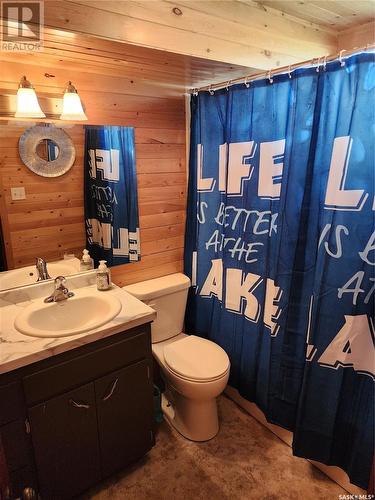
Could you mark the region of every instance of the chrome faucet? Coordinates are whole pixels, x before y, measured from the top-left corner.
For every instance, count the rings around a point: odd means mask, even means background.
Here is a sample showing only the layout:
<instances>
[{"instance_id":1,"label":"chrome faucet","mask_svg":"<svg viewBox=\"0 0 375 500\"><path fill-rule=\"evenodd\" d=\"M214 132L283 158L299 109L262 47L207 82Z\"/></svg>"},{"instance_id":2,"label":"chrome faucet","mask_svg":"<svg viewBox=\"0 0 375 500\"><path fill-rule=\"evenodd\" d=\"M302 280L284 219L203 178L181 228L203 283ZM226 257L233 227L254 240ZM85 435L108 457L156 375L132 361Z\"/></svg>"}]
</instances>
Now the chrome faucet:
<instances>
[{"instance_id":1,"label":"chrome faucet","mask_svg":"<svg viewBox=\"0 0 375 500\"><path fill-rule=\"evenodd\" d=\"M41 281L44 280L51 279L51 276L48 274L47 265L46 261L42 258L38 257L36 259L36 263L35 263L37 271L38 277L37 281Z\"/></svg>"},{"instance_id":2,"label":"chrome faucet","mask_svg":"<svg viewBox=\"0 0 375 500\"><path fill-rule=\"evenodd\" d=\"M54 281L54 291L50 296L45 299L44 300L45 303L58 302L62 301L74 296L74 293L69 291L64 285L65 280L66 281L65 277L61 276L58 276Z\"/></svg>"}]
</instances>

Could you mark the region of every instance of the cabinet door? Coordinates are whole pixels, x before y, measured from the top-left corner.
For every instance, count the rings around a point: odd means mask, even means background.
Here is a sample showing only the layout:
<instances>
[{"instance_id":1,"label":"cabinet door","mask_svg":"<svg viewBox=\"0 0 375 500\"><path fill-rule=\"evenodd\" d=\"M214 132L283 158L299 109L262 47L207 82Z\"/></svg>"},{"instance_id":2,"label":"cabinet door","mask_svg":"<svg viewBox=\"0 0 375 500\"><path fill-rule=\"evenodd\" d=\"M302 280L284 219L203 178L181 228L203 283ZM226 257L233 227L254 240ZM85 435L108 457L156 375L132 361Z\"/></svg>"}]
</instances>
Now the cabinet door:
<instances>
[{"instance_id":1,"label":"cabinet door","mask_svg":"<svg viewBox=\"0 0 375 500\"><path fill-rule=\"evenodd\" d=\"M98 428L101 454L102 473L103 477L108 476L146 453L153 445L152 423L153 419L153 402L151 372L148 360L137 363L95 381L95 390L97 401Z\"/></svg>"},{"instance_id":2,"label":"cabinet door","mask_svg":"<svg viewBox=\"0 0 375 500\"><path fill-rule=\"evenodd\" d=\"M35 406L29 409L29 419L41 494L43 498L70 498L89 487L100 479L100 465L95 402L94 385L91 383Z\"/></svg>"},{"instance_id":3,"label":"cabinet door","mask_svg":"<svg viewBox=\"0 0 375 500\"><path fill-rule=\"evenodd\" d=\"M10 484L8 468L7 467L5 455L2 444L1 433L0 436L0 499L6 498L9 496L10 488Z\"/></svg>"}]
</instances>

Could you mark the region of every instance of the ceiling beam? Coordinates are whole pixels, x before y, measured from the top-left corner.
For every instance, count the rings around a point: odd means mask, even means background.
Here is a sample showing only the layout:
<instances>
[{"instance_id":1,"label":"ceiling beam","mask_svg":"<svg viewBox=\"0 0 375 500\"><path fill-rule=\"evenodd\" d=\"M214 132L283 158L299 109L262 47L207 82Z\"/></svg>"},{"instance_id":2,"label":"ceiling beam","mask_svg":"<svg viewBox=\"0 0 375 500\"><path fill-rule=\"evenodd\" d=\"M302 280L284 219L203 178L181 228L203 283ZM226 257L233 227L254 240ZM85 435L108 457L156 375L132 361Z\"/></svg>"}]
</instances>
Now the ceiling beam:
<instances>
[{"instance_id":1,"label":"ceiling beam","mask_svg":"<svg viewBox=\"0 0 375 500\"><path fill-rule=\"evenodd\" d=\"M164 0L115 2L111 1L61 1L47 0L45 4L45 24L49 27L69 31L176 53L266 70L335 52L337 48L337 35L327 30L322 30L308 23L301 23L274 13L258 4L229 1L213 2L192 0L173 3Z\"/></svg>"}]
</instances>

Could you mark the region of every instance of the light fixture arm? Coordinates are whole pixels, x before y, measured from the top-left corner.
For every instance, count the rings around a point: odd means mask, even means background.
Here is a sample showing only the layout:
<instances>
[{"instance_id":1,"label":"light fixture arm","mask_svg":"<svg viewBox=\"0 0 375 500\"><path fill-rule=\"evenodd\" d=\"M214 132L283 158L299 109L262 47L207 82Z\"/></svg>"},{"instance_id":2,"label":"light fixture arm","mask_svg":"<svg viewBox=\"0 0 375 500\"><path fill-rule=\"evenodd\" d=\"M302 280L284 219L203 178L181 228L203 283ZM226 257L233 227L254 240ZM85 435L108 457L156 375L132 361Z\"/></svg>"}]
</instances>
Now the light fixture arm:
<instances>
[{"instance_id":1,"label":"light fixture arm","mask_svg":"<svg viewBox=\"0 0 375 500\"><path fill-rule=\"evenodd\" d=\"M75 87L72 83L73 82L69 81L68 82L65 89L64 93L78 93L76 88Z\"/></svg>"},{"instance_id":2,"label":"light fixture arm","mask_svg":"<svg viewBox=\"0 0 375 500\"><path fill-rule=\"evenodd\" d=\"M21 79L19 83L19 87L17 88L33 88L32 84L27 79L25 75L21 78Z\"/></svg>"}]
</instances>

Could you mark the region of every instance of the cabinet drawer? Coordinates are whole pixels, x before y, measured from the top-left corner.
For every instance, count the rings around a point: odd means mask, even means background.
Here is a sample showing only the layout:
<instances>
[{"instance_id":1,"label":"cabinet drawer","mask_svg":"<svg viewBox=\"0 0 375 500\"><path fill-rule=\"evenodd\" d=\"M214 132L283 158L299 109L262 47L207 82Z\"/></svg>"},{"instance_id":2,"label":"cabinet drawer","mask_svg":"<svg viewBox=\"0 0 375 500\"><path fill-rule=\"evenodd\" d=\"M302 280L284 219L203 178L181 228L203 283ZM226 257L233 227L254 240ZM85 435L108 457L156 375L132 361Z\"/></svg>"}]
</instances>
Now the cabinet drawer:
<instances>
[{"instance_id":1,"label":"cabinet drawer","mask_svg":"<svg viewBox=\"0 0 375 500\"><path fill-rule=\"evenodd\" d=\"M78 356L72 359L24 377L23 382L26 401L28 406L47 399L102 376L112 371L142 359L150 355L151 347L149 334L147 329L144 331L134 336L114 343L84 355Z\"/></svg>"}]
</instances>

